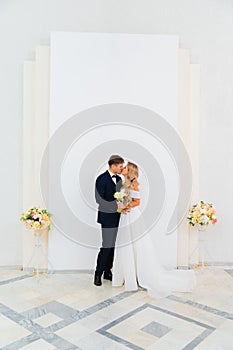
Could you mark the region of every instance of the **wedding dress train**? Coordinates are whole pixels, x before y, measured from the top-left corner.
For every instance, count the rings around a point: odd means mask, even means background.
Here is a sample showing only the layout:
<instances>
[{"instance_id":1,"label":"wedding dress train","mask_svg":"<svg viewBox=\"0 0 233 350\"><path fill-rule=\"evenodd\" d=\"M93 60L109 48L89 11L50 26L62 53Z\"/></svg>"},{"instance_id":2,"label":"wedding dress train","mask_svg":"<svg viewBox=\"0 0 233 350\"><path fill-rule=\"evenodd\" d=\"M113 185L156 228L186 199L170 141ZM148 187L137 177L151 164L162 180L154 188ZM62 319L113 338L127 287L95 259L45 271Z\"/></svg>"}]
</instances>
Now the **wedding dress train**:
<instances>
[{"instance_id":1,"label":"wedding dress train","mask_svg":"<svg viewBox=\"0 0 233 350\"><path fill-rule=\"evenodd\" d=\"M196 278L194 270L179 270L173 269L169 270L163 267L157 259L153 241L150 234L146 233L140 239L135 239L132 223L141 216L140 208L138 206L131 209L131 210L127 215L121 214L120 224L117 236L112 273L113 272L112 286L122 286L124 283L125 290L130 291L138 290L138 285L146 289L149 295L158 298L162 298L167 296L174 292L191 292L196 285ZM130 193L131 198L140 198L140 195L138 191L131 190ZM142 231L145 227L141 227Z\"/></svg>"}]
</instances>

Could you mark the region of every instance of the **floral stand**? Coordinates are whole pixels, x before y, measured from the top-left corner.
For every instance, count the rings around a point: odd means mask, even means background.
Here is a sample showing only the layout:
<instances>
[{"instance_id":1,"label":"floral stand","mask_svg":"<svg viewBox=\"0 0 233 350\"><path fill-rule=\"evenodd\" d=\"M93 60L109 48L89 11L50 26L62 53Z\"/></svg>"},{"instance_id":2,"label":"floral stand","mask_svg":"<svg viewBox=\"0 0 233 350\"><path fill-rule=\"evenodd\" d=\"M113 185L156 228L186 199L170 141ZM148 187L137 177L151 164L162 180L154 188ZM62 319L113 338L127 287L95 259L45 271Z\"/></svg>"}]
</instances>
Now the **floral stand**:
<instances>
[{"instance_id":1,"label":"floral stand","mask_svg":"<svg viewBox=\"0 0 233 350\"><path fill-rule=\"evenodd\" d=\"M189 257L190 261L194 253L198 248L199 252L199 261L201 261L201 265L203 270L205 264L204 262L204 258L207 253L209 256L206 246L205 238L206 234L205 232L209 224L215 224L218 220L216 211L212 203L209 203L205 201L202 200L192 206L189 210L187 218L190 226L193 227L197 227L198 231L198 243L191 255ZM210 260L212 260L211 257Z\"/></svg>"}]
</instances>

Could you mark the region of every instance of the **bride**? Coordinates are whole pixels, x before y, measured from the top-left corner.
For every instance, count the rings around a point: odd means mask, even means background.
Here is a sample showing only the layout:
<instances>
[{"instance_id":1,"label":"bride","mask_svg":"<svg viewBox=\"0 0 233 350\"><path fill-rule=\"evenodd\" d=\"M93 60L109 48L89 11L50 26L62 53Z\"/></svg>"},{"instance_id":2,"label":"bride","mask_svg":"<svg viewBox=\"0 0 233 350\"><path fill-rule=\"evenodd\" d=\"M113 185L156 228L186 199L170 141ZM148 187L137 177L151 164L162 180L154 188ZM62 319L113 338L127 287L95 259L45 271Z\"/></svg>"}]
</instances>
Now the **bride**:
<instances>
[{"instance_id":1,"label":"bride","mask_svg":"<svg viewBox=\"0 0 233 350\"><path fill-rule=\"evenodd\" d=\"M139 208L140 204L140 196L138 179L139 173L138 166L129 161L122 171L123 179L123 184L121 189L125 194L123 206L118 233L116 241L113 268L113 274L112 285L116 287L124 284L125 290L130 291L137 290L139 286L145 288L151 296L158 298L166 297L173 292L190 292L196 285L196 277L194 270L170 270L166 269L161 265L156 257L156 252L154 247L154 243L149 233L143 235L139 239L137 232L145 232L145 225L143 225L143 218ZM136 225L134 223L135 219L138 219Z\"/></svg>"}]
</instances>

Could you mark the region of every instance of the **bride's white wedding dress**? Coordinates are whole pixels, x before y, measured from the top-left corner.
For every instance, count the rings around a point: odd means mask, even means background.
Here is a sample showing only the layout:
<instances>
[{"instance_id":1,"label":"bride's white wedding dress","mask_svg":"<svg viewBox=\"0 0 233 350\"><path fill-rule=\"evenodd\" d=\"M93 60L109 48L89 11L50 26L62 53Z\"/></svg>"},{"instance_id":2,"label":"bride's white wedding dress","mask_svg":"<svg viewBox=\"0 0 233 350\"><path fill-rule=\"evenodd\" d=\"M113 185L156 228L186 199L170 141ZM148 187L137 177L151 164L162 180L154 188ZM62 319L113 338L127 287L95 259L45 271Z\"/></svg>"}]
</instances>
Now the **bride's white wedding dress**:
<instances>
[{"instance_id":1,"label":"bride's white wedding dress","mask_svg":"<svg viewBox=\"0 0 233 350\"><path fill-rule=\"evenodd\" d=\"M196 278L194 270L179 270L173 269L169 270L164 268L157 259L153 241L149 233L145 234L140 239L135 239L135 235L132 223L142 215L140 209L138 206L131 209L131 211L125 215L121 213L121 217L116 242L113 266L113 275L112 286L122 286L124 283L125 290L130 291L138 290L138 285L146 289L149 295L158 298L162 298L167 296L174 292L191 292L196 285ZM130 190L130 194L131 198L140 198L140 194L139 191ZM146 228L142 225L141 229ZM137 230L139 229L137 223Z\"/></svg>"}]
</instances>

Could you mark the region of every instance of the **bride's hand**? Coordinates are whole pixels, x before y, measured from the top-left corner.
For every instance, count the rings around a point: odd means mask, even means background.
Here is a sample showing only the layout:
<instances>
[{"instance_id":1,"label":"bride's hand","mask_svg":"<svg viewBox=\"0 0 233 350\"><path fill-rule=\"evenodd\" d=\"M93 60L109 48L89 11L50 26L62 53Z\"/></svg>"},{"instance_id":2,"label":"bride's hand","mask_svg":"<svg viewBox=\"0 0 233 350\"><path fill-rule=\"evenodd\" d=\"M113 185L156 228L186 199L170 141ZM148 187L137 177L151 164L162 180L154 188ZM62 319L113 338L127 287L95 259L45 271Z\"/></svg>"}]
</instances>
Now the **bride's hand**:
<instances>
[{"instance_id":1,"label":"bride's hand","mask_svg":"<svg viewBox=\"0 0 233 350\"><path fill-rule=\"evenodd\" d=\"M124 209L122 209L121 213L126 214L129 212L130 212L131 208L129 206L125 207Z\"/></svg>"}]
</instances>

